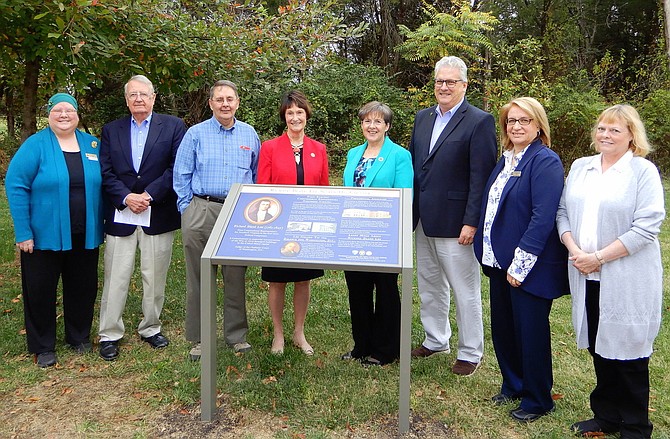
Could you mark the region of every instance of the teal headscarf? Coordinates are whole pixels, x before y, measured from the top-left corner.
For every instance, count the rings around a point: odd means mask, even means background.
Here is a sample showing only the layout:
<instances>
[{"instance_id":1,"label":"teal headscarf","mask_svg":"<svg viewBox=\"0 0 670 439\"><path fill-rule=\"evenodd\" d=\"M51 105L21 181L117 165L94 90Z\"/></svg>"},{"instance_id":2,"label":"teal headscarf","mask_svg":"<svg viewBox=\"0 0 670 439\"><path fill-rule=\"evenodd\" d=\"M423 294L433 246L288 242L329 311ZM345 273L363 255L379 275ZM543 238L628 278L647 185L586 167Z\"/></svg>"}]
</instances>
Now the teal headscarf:
<instances>
[{"instance_id":1,"label":"teal headscarf","mask_svg":"<svg viewBox=\"0 0 670 439\"><path fill-rule=\"evenodd\" d=\"M78 106L77 102L75 98L69 94L65 93L56 93L48 100L47 107L47 111L50 112L55 105L62 102L66 102L72 105L77 112L78 110Z\"/></svg>"}]
</instances>

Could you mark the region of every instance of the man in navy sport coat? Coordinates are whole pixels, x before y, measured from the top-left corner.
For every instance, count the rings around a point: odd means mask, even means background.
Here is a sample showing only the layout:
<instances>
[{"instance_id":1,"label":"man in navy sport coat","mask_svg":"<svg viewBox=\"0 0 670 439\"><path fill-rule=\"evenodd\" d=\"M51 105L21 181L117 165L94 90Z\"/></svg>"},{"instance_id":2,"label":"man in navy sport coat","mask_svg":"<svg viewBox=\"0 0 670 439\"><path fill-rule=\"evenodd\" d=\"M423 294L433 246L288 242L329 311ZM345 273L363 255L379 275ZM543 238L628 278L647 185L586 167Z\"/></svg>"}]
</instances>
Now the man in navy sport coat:
<instances>
[{"instance_id":1,"label":"man in navy sport coat","mask_svg":"<svg viewBox=\"0 0 670 439\"><path fill-rule=\"evenodd\" d=\"M104 257L104 282L100 313L100 356L106 360L115 360L119 354L119 343L125 332L122 316L135 263L135 253L139 246L143 288L142 310L143 318L138 327L140 338L154 348L163 348L170 343L161 332L160 314L163 306L167 272L170 264L175 230L180 229L180 215L177 209L175 192L172 187L174 159L185 132L185 124L177 117L154 113L153 108L156 96L152 82L141 74L132 77L124 87L125 99L131 115L106 124L102 131L100 157L104 194L106 198L105 223L106 243ZM148 225L142 221L148 216Z\"/></svg>"}]
</instances>

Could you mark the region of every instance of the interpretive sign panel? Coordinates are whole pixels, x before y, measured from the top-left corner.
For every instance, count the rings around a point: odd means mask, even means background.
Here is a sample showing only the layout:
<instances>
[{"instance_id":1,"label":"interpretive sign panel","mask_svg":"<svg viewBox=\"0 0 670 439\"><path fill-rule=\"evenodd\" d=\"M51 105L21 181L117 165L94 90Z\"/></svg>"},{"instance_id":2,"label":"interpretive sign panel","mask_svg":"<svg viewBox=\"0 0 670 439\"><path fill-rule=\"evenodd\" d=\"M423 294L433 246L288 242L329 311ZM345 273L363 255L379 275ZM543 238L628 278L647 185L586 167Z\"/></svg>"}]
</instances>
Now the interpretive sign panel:
<instances>
[{"instance_id":1,"label":"interpretive sign panel","mask_svg":"<svg viewBox=\"0 0 670 439\"><path fill-rule=\"evenodd\" d=\"M201 257L201 419L210 422L216 409L216 308L216 274L218 265L232 265L278 267L309 267L325 269L401 273L402 277L399 400L399 434L409 431L410 353L413 268L412 219L412 194L410 189L356 188L310 186L244 185L235 184L229 193Z\"/></svg>"},{"instance_id":2,"label":"interpretive sign panel","mask_svg":"<svg viewBox=\"0 0 670 439\"><path fill-rule=\"evenodd\" d=\"M214 256L229 259L244 259L252 265L289 266L312 264L320 266L325 264L362 265L380 267L394 267L396 272L400 266L401 213L401 191L397 189L376 189L258 185L244 185L241 190Z\"/></svg>"}]
</instances>

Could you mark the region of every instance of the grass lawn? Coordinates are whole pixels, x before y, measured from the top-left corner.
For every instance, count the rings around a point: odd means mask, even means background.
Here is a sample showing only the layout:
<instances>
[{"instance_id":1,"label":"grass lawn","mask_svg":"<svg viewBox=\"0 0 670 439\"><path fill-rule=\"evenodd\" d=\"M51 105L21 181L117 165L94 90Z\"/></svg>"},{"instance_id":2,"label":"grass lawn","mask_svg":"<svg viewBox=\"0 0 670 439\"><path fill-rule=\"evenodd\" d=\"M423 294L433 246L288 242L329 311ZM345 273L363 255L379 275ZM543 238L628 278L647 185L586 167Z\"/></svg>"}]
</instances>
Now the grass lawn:
<instances>
[{"instance_id":1,"label":"grass lawn","mask_svg":"<svg viewBox=\"0 0 670 439\"><path fill-rule=\"evenodd\" d=\"M96 352L78 357L64 347L61 315L59 319L58 368L38 369L26 351L21 298L20 272L14 249L12 228L3 187L0 199L0 406L0 437L74 437L81 438L218 437L334 438L339 437L392 437L397 427L399 365L367 369L338 357L352 347L345 281L342 272L328 271L324 277L314 282L306 333L317 354L309 358L288 344L283 356L270 355L272 327L267 304L267 289L256 266L248 269L247 282L250 354L236 355L221 346L218 356L218 390L223 412L216 431L199 423L200 365L187 360L189 346L183 338L185 279L180 234L175 244L163 314L164 332L171 340L170 347L156 352L140 341L135 329L141 318L141 278L134 276L125 314L126 332L119 360L105 363ZM555 300L552 312L554 386L557 402L557 412L527 426L514 422L507 413L515 406L495 407L489 400L499 390L500 376L490 340L487 280L483 278L484 318L486 349L483 365L472 377L459 377L449 372L457 351L452 343L452 354L412 361L411 404L412 420L438 426L425 435L415 432L413 437L506 438L570 438L569 424L590 417L588 398L595 381L589 353L576 349L570 314L570 297ZM667 269L670 265L670 222L665 223L661 238L666 276L663 324L651 362L651 414L655 438L670 438L670 341ZM414 292L412 338L414 346L423 340L418 297ZM291 305L285 314L286 339L290 340L292 325ZM180 423L197 429L197 433L180 430ZM226 423L235 428L233 436L225 436ZM218 309L219 329L223 313ZM97 309L93 333L97 332Z\"/></svg>"}]
</instances>

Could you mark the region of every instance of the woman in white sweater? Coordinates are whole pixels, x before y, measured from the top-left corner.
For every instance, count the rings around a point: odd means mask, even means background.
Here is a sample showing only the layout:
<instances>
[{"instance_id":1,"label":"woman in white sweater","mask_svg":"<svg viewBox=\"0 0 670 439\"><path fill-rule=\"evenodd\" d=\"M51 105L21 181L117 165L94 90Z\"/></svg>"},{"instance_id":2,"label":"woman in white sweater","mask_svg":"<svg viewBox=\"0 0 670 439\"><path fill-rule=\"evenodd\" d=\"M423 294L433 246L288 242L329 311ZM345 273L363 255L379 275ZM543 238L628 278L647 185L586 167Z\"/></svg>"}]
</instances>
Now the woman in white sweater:
<instances>
[{"instance_id":1,"label":"woman in white sweater","mask_svg":"<svg viewBox=\"0 0 670 439\"><path fill-rule=\"evenodd\" d=\"M594 418L574 423L571 428L578 435L620 432L622 439L651 437L652 425L648 416L649 394L649 358L653 349L653 342L659 330L662 310L662 268L658 234L665 215L663 189L657 168L644 158L650 150L644 127L636 110L629 105L615 105L605 110L599 117L592 134L597 155L578 159L572 164L562 196L557 215L558 232L569 253L569 278L572 295L573 323L579 348L588 348L593 360L597 384L589 397Z\"/></svg>"}]
</instances>

